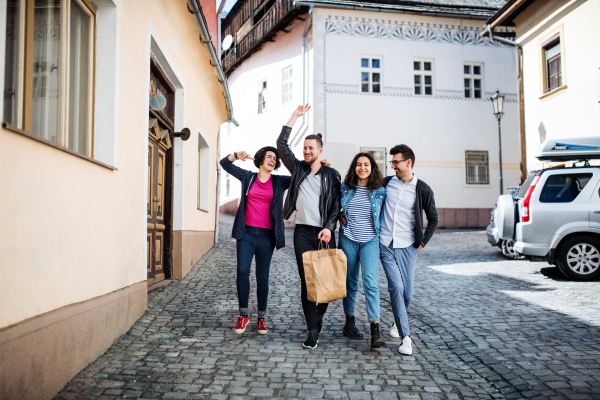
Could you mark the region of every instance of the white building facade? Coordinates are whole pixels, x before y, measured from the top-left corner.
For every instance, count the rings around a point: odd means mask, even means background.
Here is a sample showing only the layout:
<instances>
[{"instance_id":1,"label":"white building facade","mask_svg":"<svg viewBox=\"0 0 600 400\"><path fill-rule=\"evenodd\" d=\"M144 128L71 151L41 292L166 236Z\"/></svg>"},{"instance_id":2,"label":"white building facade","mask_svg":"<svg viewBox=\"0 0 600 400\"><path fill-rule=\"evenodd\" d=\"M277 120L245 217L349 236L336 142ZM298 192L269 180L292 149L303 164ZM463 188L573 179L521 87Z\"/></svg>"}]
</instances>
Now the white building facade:
<instances>
[{"instance_id":1,"label":"white building facade","mask_svg":"<svg viewBox=\"0 0 600 400\"><path fill-rule=\"evenodd\" d=\"M532 170L549 167L550 163L538 161L535 156L539 146L544 140L551 139L598 136L600 132L600 53L598 49L597 39L600 35L600 0L582 0L576 1L560 0L549 2L541 0L530 2L512 0L489 21L490 29L503 29L502 25L516 27L516 42L522 50L524 118L527 169Z\"/></svg>"},{"instance_id":2,"label":"white building facade","mask_svg":"<svg viewBox=\"0 0 600 400\"><path fill-rule=\"evenodd\" d=\"M489 215L499 193L499 160L498 127L489 98L497 89L506 96L502 129L502 139L504 190L521 182L516 48L480 36L483 20L343 9L312 4L312 13L277 35L274 42L268 42L230 74L228 81L240 126L223 135L222 155L243 149L252 152L265 145L273 145L281 128L296 107L304 101L314 106L304 122L299 120L293 130L291 143L295 152L301 154L302 138L313 133L322 133L324 138L324 155L344 177L355 154L361 151L369 151L375 156L386 176L395 173L388 165L390 149L397 144L408 144L416 154L415 174L434 189L441 227L483 227L489 223ZM231 177L229 185L222 185L221 205L240 196L239 183ZM257 106L264 85L266 81L266 110ZM303 54L304 36L307 48Z\"/></svg>"}]
</instances>

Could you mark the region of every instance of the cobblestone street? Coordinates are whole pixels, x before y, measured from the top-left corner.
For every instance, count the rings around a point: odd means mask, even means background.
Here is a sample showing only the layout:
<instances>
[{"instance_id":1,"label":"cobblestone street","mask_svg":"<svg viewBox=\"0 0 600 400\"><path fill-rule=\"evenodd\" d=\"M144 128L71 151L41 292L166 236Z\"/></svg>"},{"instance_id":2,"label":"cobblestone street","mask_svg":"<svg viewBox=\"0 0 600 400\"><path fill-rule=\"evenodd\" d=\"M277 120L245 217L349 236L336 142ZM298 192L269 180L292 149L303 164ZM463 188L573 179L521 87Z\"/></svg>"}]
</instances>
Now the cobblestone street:
<instances>
[{"instance_id":1,"label":"cobblestone street","mask_svg":"<svg viewBox=\"0 0 600 400\"><path fill-rule=\"evenodd\" d=\"M438 231L418 259L415 296L409 312L414 346L414 356L400 356L397 351L400 341L389 337L389 328L393 320L385 275L380 268L380 286L382 306L382 329L388 346L378 351L370 351L364 295L358 294L356 321L366 337L363 341L350 340L341 334L344 318L341 300L330 305L319 347L311 352L300 347L306 338L305 325L300 303L299 282L292 245L292 230L287 230L287 247L275 253L271 267L269 305L267 315L268 335L258 335L255 330L256 294L252 281L250 310L252 323L242 336L232 332L238 317L235 278L235 242L230 236L233 218L221 213L220 244L205 254L183 281L174 281L162 290L150 294L147 313L102 356L75 377L56 397L63 399L169 398L176 399L315 398L362 399L425 399L556 398L579 399L600 398L600 282L572 282L564 280L558 269L545 264L504 258L498 248L490 247L483 231Z\"/></svg>"}]
</instances>

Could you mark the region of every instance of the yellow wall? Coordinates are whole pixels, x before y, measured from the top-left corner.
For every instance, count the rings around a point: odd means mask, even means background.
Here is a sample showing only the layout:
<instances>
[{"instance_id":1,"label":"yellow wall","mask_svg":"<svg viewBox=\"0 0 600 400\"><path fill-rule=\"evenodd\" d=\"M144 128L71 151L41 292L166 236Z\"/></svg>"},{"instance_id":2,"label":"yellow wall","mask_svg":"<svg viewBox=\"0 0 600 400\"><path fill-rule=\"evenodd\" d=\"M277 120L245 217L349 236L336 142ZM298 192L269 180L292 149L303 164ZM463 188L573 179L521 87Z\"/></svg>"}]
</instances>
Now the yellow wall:
<instances>
[{"instance_id":1,"label":"yellow wall","mask_svg":"<svg viewBox=\"0 0 600 400\"><path fill-rule=\"evenodd\" d=\"M210 64L208 49L199 42L199 29L193 16L186 10L186 0L128 0L122 2L121 16L118 157L118 171L113 171L7 130L0 129L0 168L4 171L0 219L3 228L0 232L0 327L4 327L67 305L103 295L146 279L145 240L146 233L145 186L147 147L148 99L147 87L149 20L153 24L185 81L185 125L192 130L192 136L184 145L184 191L183 230L214 231L215 191L211 192L208 213L196 210L197 156L197 125L201 125L209 138L211 146L211 170L209 187L215 188L214 175L218 126L227 119L224 101L213 69Z\"/></svg>"}]
</instances>

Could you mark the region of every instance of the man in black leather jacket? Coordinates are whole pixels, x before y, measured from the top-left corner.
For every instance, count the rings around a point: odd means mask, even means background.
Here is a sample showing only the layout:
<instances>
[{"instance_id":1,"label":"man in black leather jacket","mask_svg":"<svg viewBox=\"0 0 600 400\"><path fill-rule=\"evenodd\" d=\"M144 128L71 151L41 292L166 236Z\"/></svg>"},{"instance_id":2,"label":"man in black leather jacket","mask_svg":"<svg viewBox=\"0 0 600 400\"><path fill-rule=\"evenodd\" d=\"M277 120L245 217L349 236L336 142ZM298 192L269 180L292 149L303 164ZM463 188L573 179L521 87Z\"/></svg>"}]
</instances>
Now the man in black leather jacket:
<instances>
[{"instance_id":1,"label":"man in black leather jacket","mask_svg":"<svg viewBox=\"0 0 600 400\"><path fill-rule=\"evenodd\" d=\"M318 304L310 302L307 298L307 294L302 255L306 251L318 250L320 241L328 243L330 248L336 248L335 231L341 207L341 196L340 192L341 180L340 174L335 169L320 165L320 156L323 150L321 135L310 135L305 138L303 150L304 160L300 160L295 157L288 144L289 137L293 126L297 119L309 110L310 106L306 105L297 108L288 122L283 128L277 142L277 148L282 161L291 174L291 181L288 193L284 203L282 217L287 220L296 210L296 228L294 232L294 245L301 285L301 299L309 333L308 339L304 342L303 347L311 349L316 348L323 324L323 317L327 309L328 303Z\"/></svg>"}]
</instances>

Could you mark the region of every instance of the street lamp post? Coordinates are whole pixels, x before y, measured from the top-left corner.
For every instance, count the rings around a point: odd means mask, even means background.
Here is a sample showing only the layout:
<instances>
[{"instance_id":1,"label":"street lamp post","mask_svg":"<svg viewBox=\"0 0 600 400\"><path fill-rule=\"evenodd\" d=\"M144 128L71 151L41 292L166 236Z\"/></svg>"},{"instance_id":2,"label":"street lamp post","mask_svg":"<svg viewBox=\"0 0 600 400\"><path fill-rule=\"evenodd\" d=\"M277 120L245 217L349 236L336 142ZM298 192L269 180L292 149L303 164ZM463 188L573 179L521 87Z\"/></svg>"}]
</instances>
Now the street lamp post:
<instances>
[{"instance_id":1,"label":"street lamp post","mask_svg":"<svg viewBox=\"0 0 600 400\"><path fill-rule=\"evenodd\" d=\"M500 194L503 195L503 184L502 161L502 155L501 132L501 119L504 114L503 111L504 95L501 95L498 89L493 97L489 98L492 102L494 110L494 114L498 121L499 150L499 166L500 176L499 180L500 188Z\"/></svg>"}]
</instances>

